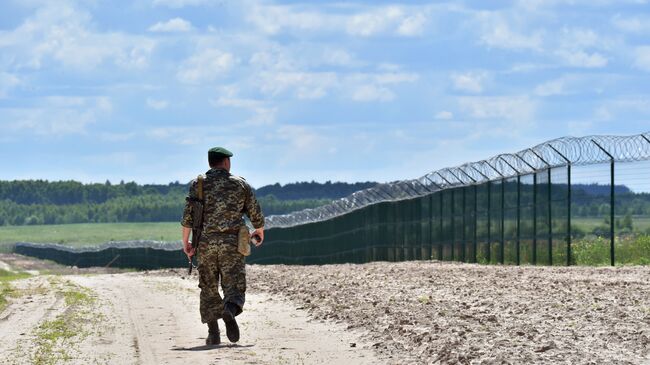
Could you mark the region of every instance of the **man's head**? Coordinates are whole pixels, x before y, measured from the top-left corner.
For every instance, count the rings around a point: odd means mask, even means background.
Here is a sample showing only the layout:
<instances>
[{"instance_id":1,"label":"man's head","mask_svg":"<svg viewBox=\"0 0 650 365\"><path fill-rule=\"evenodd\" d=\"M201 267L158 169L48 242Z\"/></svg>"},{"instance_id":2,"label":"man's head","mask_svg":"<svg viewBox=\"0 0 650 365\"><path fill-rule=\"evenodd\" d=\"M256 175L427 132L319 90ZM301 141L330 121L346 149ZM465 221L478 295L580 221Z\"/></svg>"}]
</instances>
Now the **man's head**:
<instances>
[{"instance_id":1,"label":"man's head","mask_svg":"<svg viewBox=\"0 0 650 365\"><path fill-rule=\"evenodd\" d=\"M224 148L220 147L213 147L208 152L208 160L210 168L223 168L230 172L230 162L230 157L234 156L230 151Z\"/></svg>"}]
</instances>

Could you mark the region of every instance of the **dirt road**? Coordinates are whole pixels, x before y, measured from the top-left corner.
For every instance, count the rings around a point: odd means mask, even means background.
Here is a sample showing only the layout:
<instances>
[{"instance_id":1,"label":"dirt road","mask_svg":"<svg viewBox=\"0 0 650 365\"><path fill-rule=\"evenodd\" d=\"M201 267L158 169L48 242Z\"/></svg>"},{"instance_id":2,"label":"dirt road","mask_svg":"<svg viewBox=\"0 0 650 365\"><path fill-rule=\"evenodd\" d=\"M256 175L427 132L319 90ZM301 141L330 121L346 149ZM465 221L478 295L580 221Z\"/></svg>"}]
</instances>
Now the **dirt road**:
<instances>
[{"instance_id":1,"label":"dirt road","mask_svg":"<svg viewBox=\"0 0 650 365\"><path fill-rule=\"evenodd\" d=\"M378 263L358 265L294 266L273 265L247 267L249 286L245 313L238 317L242 330L242 340L233 347L222 333L223 345L213 349L203 346L207 328L199 321L197 277L183 278L184 270L133 273L79 272L75 269L44 268L58 275L42 275L14 282L9 307L0 314L0 364L214 364L507 364L650 364L650 267L591 268L587 267L508 267L429 262ZM33 263L21 268L43 273L43 268Z\"/></svg>"},{"instance_id":2,"label":"dirt road","mask_svg":"<svg viewBox=\"0 0 650 365\"><path fill-rule=\"evenodd\" d=\"M250 293L247 298L246 311L238 318L242 332L241 340L235 345L229 343L222 325L222 345L215 347L205 347L206 326L200 323L198 311L198 290L195 278L185 280L178 275L137 273L80 276L36 277L15 283L19 290L25 290L0 316L0 364L60 363L83 364L215 364L219 363L240 364L373 364L380 363L371 350L363 348L358 335L345 329L343 325L326 324L308 319L306 313L283 301L262 293ZM69 293L86 293L91 299L83 303L69 304L67 298L75 295ZM50 342L51 333L45 333L51 326L64 326L58 331L64 334ZM64 333L69 330L80 334L68 337Z\"/></svg>"}]
</instances>

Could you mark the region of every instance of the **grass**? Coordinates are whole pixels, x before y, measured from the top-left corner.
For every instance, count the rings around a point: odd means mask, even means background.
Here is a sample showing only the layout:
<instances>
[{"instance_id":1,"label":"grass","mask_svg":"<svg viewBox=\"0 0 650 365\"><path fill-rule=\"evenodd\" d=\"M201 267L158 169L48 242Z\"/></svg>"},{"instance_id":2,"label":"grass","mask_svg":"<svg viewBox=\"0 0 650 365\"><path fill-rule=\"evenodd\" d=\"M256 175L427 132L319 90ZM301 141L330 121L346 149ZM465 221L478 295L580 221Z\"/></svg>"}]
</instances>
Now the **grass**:
<instances>
[{"instance_id":1,"label":"grass","mask_svg":"<svg viewBox=\"0 0 650 365\"><path fill-rule=\"evenodd\" d=\"M4 310L8 303L7 298L18 295L18 292L11 286L10 282L16 280L23 279L31 276L30 274L21 272L17 273L1 269L0 270L0 313Z\"/></svg>"},{"instance_id":2,"label":"grass","mask_svg":"<svg viewBox=\"0 0 650 365\"><path fill-rule=\"evenodd\" d=\"M63 296L66 308L63 313L48 321L43 322L35 331L37 347L35 351L31 356L31 363L38 365L50 365L68 361L72 359L70 350L75 348L75 344L90 333L83 330L83 325L93 319L89 306L95 302L95 298L90 290L79 287L67 281L64 282L57 278L52 278L49 283L58 288L57 294ZM100 319L96 315L95 320Z\"/></svg>"},{"instance_id":3,"label":"grass","mask_svg":"<svg viewBox=\"0 0 650 365\"><path fill-rule=\"evenodd\" d=\"M591 232L595 228L599 226L603 226L604 224L605 216L598 218L592 218L572 217L572 226L576 226L586 232ZM647 232L650 228L650 217L646 216L641 217L639 216L633 216L632 220L634 227L634 231L641 232ZM617 215L615 218L620 220L622 217Z\"/></svg>"},{"instance_id":4,"label":"grass","mask_svg":"<svg viewBox=\"0 0 650 365\"><path fill-rule=\"evenodd\" d=\"M54 243L78 247L95 245L111 241L146 240L169 241L179 241L181 236L181 225L176 222L163 222L159 223L105 223L27 226L6 226L0 227L0 252L10 251L14 243L21 242L46 243Z\"/></svg>"},{"instance_id":5,"label":"grass","mask_svg":"<svg viewBox=\"0 0 650 365\"><path fill-rule=\"evenodd\" d=\"M640 235L634 236L618 237L615 241L615 257L617 265L650 265L650 235ZM575 264L593 266L610 265L610 239L599 237L599 238L585 239L579 240L573 243L572 247Z\"/></svg>"}]
</instances>

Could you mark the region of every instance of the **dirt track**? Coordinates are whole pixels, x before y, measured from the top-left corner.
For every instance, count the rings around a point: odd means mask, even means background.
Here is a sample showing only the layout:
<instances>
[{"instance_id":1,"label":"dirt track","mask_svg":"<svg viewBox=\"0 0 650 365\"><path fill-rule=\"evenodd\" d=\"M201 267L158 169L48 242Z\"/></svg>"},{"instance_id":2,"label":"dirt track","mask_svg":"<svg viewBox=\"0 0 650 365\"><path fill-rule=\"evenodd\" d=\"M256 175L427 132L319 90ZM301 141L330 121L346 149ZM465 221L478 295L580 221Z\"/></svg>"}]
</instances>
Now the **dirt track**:
<instances>
[{"instance_id":1,"label":"dirt track","mask_svg":"<svg viewBox=\"0 0 650 365\"><path fill-rule=\"evenodd\" d=\"M13 283L21 293L0 316L0 364L30 364L37 358L47 358L44 348L60 363L85 364L215 364L219 363L252 364L503 363L650 364L650 268L541 268L493 267L425 262L375 263L363 265L295 266L248 266L250 285L245 313L239 317L243 337L237 346L230 345L222 333L223 344L215 349L203 346L206 329L199 321L197 277L183 278L183 270L140 273L39 276ZM38 337L39 328L57 318L73 318L73 329L80 334L59 342L49 349ZM68 306L65 291L87 292L95 299L83 305Z\"/></svg>"},{"instance_id":2,"label":"dirt track","mask_svg":"<svg viewBox=\"0 0 650 365\"><path fill-rule=\"evenodd\" d=\"M187 280L168 273L133 273L102 275L60 277L65 287L89 288L96 300L83 312L82 326L76 328L83 335L57 344L51 351L52 357L37 355L43 346L34 331L40 324L51 320L66 310L62 300L56 293L58 284L41 276L20 283L21 287L43 287L40 295L19 299L6 310L0 323L1 334L0 364L30 364L39 359L59 359L58 363L83 364L214 364L226 362L230 364L318 364L343 363L374 364L378 362L372 350L351 347L350 343L358 342L357 337L340 325L326 325L309 319L305 312L298 310L285 300L277 300L264 293L252 293L248 296L246 312L238 317L243 338L235 345L229 343L222 325L222 345L215 347L204 346L207 327L201 323L198 314L198 290L194 278ZM65 356L56 355L57 350L65 352Z\"/></svg>"}]
</instances>

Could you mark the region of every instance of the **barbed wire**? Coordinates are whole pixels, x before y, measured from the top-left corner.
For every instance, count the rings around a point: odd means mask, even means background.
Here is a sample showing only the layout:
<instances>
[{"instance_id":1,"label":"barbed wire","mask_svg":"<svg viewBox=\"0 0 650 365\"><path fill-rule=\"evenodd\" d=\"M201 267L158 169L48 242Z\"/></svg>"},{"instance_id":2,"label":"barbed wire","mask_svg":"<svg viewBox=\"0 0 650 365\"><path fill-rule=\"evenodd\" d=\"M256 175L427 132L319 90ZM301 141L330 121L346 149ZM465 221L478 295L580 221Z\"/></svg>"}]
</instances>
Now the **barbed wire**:
<instances>
[{"instance_id":1,"label":"barbed wire","mask_svg":"<svg viewBox=\"0 0 650 365\"><path fill-rule=\"evenodd\" d=\"M488 159L434 171L416 179L380 184L374 187L362 190L323 206L283 215L267 216L265 224L266 228L288 227L330 219L369 205L387 201L396 201L419 197L438 191L456 187L469 186L522 175L532 174L542 170L570 165L576 166L610 162L630 162L650 159L650 132L631 136L614 136L608 135L577 137L564 137L548 141L518 152L501 154Z\"/></svg>"}]
</instances>

